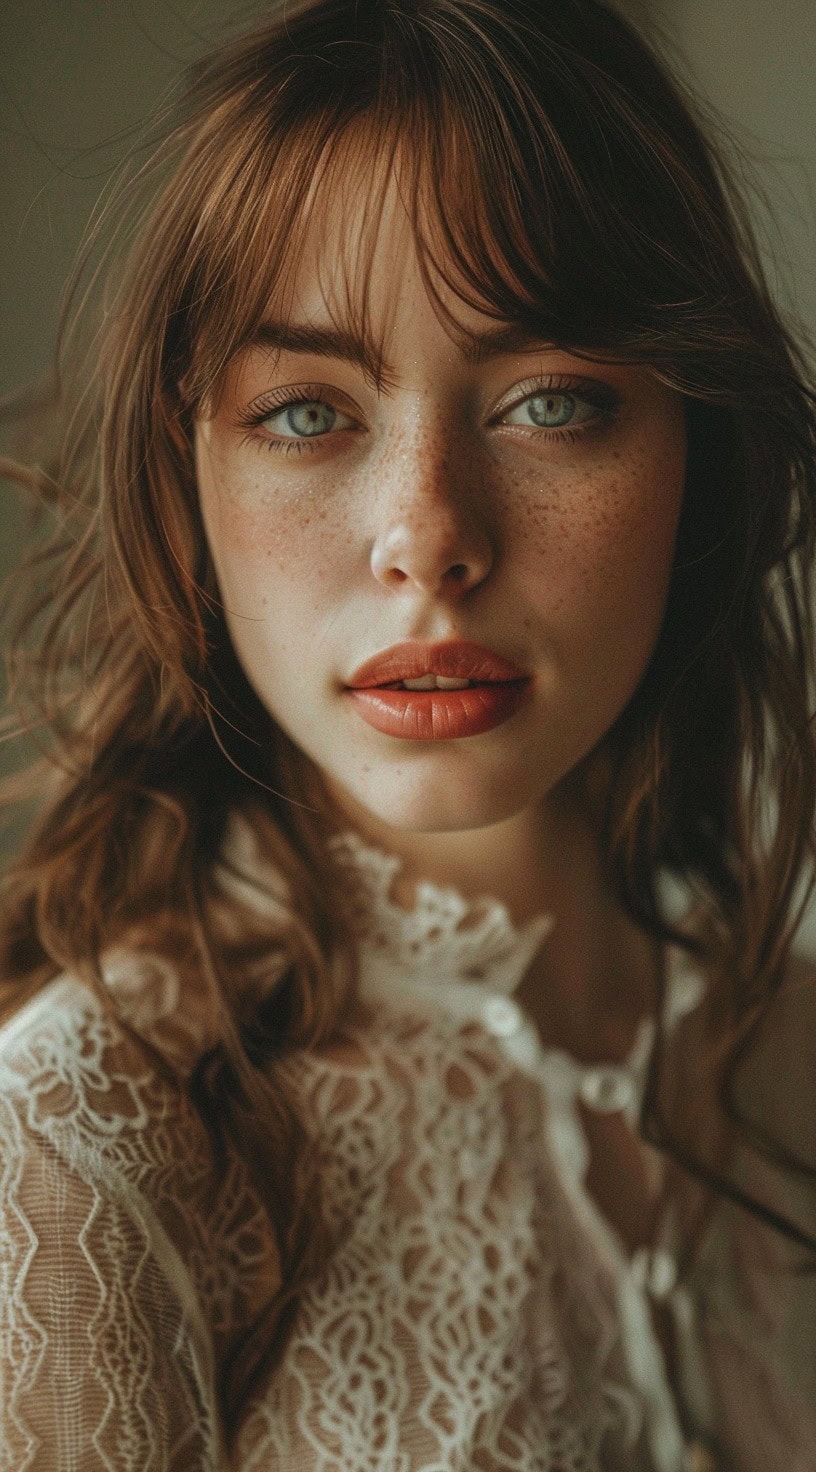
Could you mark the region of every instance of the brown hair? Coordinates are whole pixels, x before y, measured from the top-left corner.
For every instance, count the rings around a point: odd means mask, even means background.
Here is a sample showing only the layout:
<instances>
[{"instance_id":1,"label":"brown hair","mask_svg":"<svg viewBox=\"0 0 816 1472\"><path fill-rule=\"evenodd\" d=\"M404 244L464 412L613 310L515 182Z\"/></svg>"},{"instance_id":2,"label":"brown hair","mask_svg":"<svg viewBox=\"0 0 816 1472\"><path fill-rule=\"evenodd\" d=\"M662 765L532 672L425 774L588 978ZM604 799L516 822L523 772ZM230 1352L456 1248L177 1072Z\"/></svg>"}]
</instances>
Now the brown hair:
<instances>
[{"instance_id":1,"label":"brown hair","mask_svg":"<svg viewBox=\"0 0 816 1472\"><path fill-rule=\"evenodd\" d=\"M223 1379L228 1431L256 1380L280 1351L288 1315L321 1250L321 1221L290 1181L303 1144L295 1114L267 1064L286 1049L316 1046L335 1030L354 980L354 953L324 841L334 819L319 776L268 717L242 675L226 635L199 515L191 449L192 423L278 292L324 186L341 177L364 184L364 161L380 157L400 173L430 291L441 278L466 302L578 353L645 364L685 396L689 437L687 486L665 623L647 675L606 741L612 769L604 827L606 854L624 906L645 929L668 940L676 934L661 907L660 875L671 872L691 888L706 923L700 945L710 977L707 1060L727 1110L734 1067L781 983L795 915L796 887L812 849L814 754L809 718L813 657L808 584L813 553L814 401L802 356L768 294L744 209L680 90L631 27L596 0L322 0L272 5L270 21L196 69L167 139L146 166L136 161L108 209L113 216L161 174L162 182L105 308L90 385L70 408L61 462L28 477L51 504L57 530L28 563L11 660L13 697L52 731L56 783L5 883L0 920L3 1014L63 967L84 972L106 999L98 958L115 941L148 935L208 987L216 1022L213 1042L187 1083L220 1149L237 1148L253 1175L280 1244L285 1286L236 1347ZM226 824L241 812L289 894L263 914L223 858ZM699 1118L662 1119L656 1052L644 1127L688 1166L740 1197L693 1146ZM365 251L340 310L364 336L376 378L379 354L365 315Z\"/></svg>"}]
</instances>

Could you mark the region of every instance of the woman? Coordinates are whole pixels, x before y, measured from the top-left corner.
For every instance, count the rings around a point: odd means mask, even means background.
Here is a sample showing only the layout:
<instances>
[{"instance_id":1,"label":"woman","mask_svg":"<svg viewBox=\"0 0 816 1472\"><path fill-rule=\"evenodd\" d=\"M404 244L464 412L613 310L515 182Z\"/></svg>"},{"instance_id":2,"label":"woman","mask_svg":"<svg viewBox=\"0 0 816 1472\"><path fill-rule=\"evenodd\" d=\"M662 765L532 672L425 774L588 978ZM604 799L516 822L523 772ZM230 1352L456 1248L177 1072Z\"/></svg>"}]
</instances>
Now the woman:
<instances>
[{"instance_id":1,"label":"woman","mask_svg":"<svg viewBox=\"0 0 816 1472\"><path fill-rule=\"evenodd\" d=\"M813 986L788 964L797 883L811 854L815 761L809 732L814 401L800 356L773 309L742 213L678 90L631 28L595 0L319 3L271 10L269 22L201 67L157 161L163 182L126 255L113 253L91 388L67 403L62 461L29 477L57 506L57 530L18 611L17 695L33 694L54 735L52 779L30 838L8 873L2 915L5 1025L2 1034L7 1369L2 1416L10 1467L467 1468L808 1468L814 1434L805 1345L788 1343L812 1297L806 1048Z\"/></svg>"}]
</instances>

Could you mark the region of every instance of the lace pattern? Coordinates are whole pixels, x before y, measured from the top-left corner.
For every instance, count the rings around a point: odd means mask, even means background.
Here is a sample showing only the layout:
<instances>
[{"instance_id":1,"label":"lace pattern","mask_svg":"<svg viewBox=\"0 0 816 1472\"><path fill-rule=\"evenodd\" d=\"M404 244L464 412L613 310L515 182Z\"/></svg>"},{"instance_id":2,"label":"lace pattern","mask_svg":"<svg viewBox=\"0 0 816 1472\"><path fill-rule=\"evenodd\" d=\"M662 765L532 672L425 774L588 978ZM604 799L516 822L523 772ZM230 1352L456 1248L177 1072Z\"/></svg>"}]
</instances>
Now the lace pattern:
<instances>
[{"instance_id":1,"label":"lace pattern","mask_svg":"<svg viewBox=\"0 0 816 1472\"><path fill-rule=\"evenodd\" d=\"M540 916L519 928L513 922L505 905L489 896L471 903L458 892L426 881L417 884L415 904L407 911L390 897L401 859L369 845L355 831L335 835L327 844L335 862L344 872L348 882L347 898L353 926L362 943L361 954L362 987L380 995L396 986L396 995L404 997L406 986L433 987L440 978L479 982L499 993L512 991L553 926L552 916Z\"/></svg>"},{"instance_id":2,"label":"lace pattern","mask_svg":"<svg viewBox=\"0 0 816 1472\"><path fill-rule=\"evenodd\" d=\"M351 835L339 835L334 856L346 866L360 943L360 1004L329 1049L289 1056L282 1065L318 1154L334 1249L299 1301L286 1354L248 1406L229 1465L235 1472L665 1472L690 1468L647 1311L645 1289L659 1277L654 1264L638 1278L586 1197L577 1099L588 1070L540 1047L512 994L549 926L544 916L518 929L496 900L469 905L457 893L421 885L411 912L389 899L398 862ZM158 1076L145 1054L80 982L62 977L43 990L0 1033L0 1472L221 1472L227 1465L217 1392L224 1355L279 1282L270 1228L241 1163L231 1158L217 1179L207 1136L184 1088ZM105 958L106 982L124 1017L180 1060L195 1038L196 1006L160 958L117 952ZM706 1340L695 1333L692 1297L666 1279L662 1291L685 1316L690 1347L718 1356L731 1385L740 1325L724 1300ZM756 1424L771 1423L780 1393L768 1355L743 1382L757 1387ZM644 1032L630 1070L594 1070L597 1107L637 1075L648 1040ZM766 1472L753 1454L763 1441L739 1431L739 1397L720 1397L747 1472ZM784 1407L789 1433L791 1472L809 1472L807 1438ZM694 1005L695 988L671 1000L680 1013Z\"/></svg>"},{"instance_id":3,"label":"lace pattern","mask_svg":"<svg viewBox=\"0 0 816 1472\"><path fill-rule=\"evenodd\" d=\"M575 1227L556 1177L540 1149L540 1098L480 1032L379 1017L373 1047L371 1027L349 1032L343 1041L359 1055L354 1070L319 1058L292 1062L311 1127L323 1150L323 1176L338 1246L325 1272L304 1295L283 1370L250 1418L241 1438L245 1472L271 1465L296 1468L415 1469L482 1469L486 1472L636 1466L639 1407L614 1358L619 1347L613 1290ZM303 1426L310 1427L310 1456L303 1453Z\"/></svg>"},{"instance_id":4,"label":"lace pattern","mask_svg":"<svg viewBox=\"0 0 816 1472\"><path fill-rule=\"evenodd\" d=\"M377 1468L583 1469L598 1466L599 1446L635 1445L638 1401L614 1364L617 1335L613 1298L588 1244L579 1243L557 1179L538 1149L540 1100L488 1038L452 1023L432 1029L393 1017L349 1032L338 1053L288 1060L324 1163L324 1183L338 1245L323 1275L303 1296L289 1353L242 1428L238 1467ZM4 1469L219 1468L223 1454L215 1385L219 1356L268 1276L272 1249L251 1191L236 1168L215 1190L206 1141L182 1093L168 1090L84 987L65 979L51 986L4 1031L0 1062L3 1149L2 1318Z\"/></svg>"},{"instance_id":5,"label":"lace pattern","mask_svg":"<svg viewBox=\"0 0 816 1472\"><path fill-rule=\"evenodd\" d=\"M85 986L63 978L46 989L3 1030L0 1052L0 1425L1 1472L110 1469L220 1467L221 1445L214 1385L214 1347L226 1340L256 1279L258 1261L269 1261L269 1231L235 1161L216 1194L204 1129L182 1094L161 1081Z\"/></svg>"}]
</instances>

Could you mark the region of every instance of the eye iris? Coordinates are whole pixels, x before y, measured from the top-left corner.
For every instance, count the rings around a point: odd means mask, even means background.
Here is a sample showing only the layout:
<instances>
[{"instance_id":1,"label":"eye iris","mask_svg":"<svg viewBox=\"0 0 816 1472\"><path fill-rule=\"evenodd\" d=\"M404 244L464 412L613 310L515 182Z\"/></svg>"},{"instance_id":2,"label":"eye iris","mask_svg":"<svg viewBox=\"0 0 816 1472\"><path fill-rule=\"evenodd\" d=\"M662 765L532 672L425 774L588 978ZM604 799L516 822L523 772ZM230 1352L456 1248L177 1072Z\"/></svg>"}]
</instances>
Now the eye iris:
<instances>
[{"instance_id":1,"label":"eye iris","mask_svg":"<svg viewBox=\"0 0 816 1472\"><path fill-rule=\"evenodd\" d=\"M538 426L551 428L565 426L574 415L576 405L573 395L563 393L556 394L539 394L529 400L529 410L531 417Z\"/></svg>"},{"instance_id":2,"label":"eye iris","mask_svg":"<svg viewBox=\"0 0 816 1472\"><path fill-rule=\"evenodd\" d=\"M319 401L309 401L295 404L289 407L286 413L286 420L289 428L296 434L302 436L316 435L330 431L336 418L336 412L331 406Z\"/></svg>"}]
</instances>

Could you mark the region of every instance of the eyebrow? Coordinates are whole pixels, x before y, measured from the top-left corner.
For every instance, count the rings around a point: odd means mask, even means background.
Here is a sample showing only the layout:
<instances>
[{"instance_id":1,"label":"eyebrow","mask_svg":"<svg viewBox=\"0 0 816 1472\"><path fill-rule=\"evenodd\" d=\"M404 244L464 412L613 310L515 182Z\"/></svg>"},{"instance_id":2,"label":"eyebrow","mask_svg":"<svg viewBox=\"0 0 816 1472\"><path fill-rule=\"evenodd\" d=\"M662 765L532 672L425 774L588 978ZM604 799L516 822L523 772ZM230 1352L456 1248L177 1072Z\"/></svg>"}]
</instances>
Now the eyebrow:
<instances>
[{"instance_id":1,"label":"eyebrow","mask_svg":"<svg viewBox=\"0 0 816 1472\"><path fill-rule=\"evenodd\" d=\"M260 347L277 351L333 358L347 361L368 371L375 370L376 377L395 378L394 370L367 347L361 338L346 329L272 320L266 320L258 325L246 344L247 348ZM551 346L519 324L508 323L498 325L478 334L464 334L461 349L465 363L477 366L490 359L501 355L527 353Z\"/></svg>"}]
</instances>

